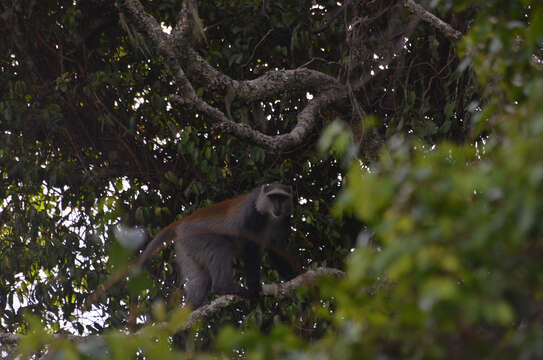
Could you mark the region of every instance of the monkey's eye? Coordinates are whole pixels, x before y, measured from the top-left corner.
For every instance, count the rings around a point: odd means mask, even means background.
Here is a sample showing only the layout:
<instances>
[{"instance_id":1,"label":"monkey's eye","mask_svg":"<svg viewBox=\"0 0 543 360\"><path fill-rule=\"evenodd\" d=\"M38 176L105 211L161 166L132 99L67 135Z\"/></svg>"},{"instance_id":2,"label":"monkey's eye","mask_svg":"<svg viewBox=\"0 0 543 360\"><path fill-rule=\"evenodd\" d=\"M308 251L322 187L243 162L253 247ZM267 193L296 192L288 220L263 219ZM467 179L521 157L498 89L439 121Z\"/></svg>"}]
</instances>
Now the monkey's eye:
<instances>
[{"instance_id":1,"label":"monkey's eye","mask_svg":"<svg viewBox=\"0 0 543 360\"><path fill-rule=\"evenodd\" d=\"M289 199L289 195L280 193L275 193L277 194L269 194L268 196L272 202L283 202L288 199Z\"/></svg>"}]
</instances>

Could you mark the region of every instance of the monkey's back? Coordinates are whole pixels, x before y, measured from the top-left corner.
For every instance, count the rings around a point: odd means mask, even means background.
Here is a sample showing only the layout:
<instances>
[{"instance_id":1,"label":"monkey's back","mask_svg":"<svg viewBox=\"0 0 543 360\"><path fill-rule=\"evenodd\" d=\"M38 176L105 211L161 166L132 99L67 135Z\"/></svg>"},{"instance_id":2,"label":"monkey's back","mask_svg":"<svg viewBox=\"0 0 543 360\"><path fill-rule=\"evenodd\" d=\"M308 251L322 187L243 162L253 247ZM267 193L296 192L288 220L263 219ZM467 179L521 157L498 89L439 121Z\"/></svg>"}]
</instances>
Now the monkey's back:
<instances>
[{"instance_id":1,"label":"monkey's back","mask_svg":"<svg viewBox=\"0 0 543 360\"><path fill-rule=\"evenodd\" d=\"M226 219L233 219L237 213L241 212L245 209L242 209L246 199L249 194L245 194L231 199L228 199L199 209L192 214L186 217L179 220L178 223L186 223L193 222L197 221L201 219L210 219L219 218L223 220Z\"/></svg>"}]
</instances>

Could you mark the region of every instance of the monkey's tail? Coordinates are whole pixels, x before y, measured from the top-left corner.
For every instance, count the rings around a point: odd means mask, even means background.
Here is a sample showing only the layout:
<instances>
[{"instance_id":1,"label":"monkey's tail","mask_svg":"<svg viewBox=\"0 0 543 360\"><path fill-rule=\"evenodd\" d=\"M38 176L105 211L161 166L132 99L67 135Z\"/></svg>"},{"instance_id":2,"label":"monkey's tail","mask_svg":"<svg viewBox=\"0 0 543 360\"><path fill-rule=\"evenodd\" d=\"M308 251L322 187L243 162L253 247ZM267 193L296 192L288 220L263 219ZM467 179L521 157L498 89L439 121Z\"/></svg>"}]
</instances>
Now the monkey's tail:
<instances>
[{"instance_id":1,"label":"monkey's tail","mask_svg":"<svg viewBox=\"0 0 543 360\"><path fill-rule=\"evenodd\" d=\"M89 296L87 298L83 306L83 311L89 309L92 304L114 285L133 269L141 267L148 259L169 245L173 238L174 232L167 227L158 233L147 246L142 254L135 260L113 273L104 283L100 284L96 290Z\"/></svg>"},{"instance_id":2,"label":"monkey's tail","mask_svg":"<svg viewBox=\"0 0 543 360\"><path fill-rule=\"evenodd\" d=\"M85 302L83 305L83 311L89 310L92 304L106 292L110 288L129 272L131 265L128 265L118 270L107 279L104 283L100 284L96 290L92 294L86 298Z\"/></svg>"},{"instance_id":3,"label":"monkey's tail","mask_svg":"<svg viewBox=\"0 0 543 360\"><path fill-rule=\"evenodd\" d=\"M166 227L159 232L147 246L143 252L138 258L136 262L136 266L140 267L151 257L168 246L169 246L175 235L175 231L169 228L171 227Z\"/></svg>"}]
</instances>

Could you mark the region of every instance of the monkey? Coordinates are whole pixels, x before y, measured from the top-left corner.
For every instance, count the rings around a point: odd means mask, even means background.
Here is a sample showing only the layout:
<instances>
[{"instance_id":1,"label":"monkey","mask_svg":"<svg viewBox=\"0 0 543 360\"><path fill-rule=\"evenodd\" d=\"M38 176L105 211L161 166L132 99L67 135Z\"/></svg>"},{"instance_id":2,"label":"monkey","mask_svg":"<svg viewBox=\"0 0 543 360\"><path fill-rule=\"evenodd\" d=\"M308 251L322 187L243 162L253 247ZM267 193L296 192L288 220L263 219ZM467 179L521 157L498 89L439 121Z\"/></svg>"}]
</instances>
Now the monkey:
<instances>
[{"instance_id":1,"label":"monkey","mask_svg":"<svg viewBox=\"0 0 543 360\"><path fill-rule=\"evenodd\" d=\"M263 250L267 250L268 258L281 277L289 279L295 275L295 267L282 252L288 238L293 204L292 187L282 184L274 183L260 186L246 194L199 209L193 214L172 223L160 231L147 246L137 261L140 267L154 254L172 242L175 244L176 259L183 279L185 300L194 309L201 307L209 293L220 295L231 294L255 300L261 291L260 270ZM233 282L233 259L236 254L240 254L243 259L247 288Z\"/></svg>"}]
</instances>

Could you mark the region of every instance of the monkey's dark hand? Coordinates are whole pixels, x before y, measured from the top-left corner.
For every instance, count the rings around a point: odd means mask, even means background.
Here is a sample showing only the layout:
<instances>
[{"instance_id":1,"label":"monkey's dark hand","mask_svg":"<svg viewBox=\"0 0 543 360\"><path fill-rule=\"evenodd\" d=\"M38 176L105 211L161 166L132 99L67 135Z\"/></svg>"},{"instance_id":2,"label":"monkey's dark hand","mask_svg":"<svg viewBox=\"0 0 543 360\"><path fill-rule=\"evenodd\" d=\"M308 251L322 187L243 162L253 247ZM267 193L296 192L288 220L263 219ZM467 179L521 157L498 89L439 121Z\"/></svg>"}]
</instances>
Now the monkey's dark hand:
<instances>
[{"instance_id":1,"label":"monkey's dark hand","mask_svg":"<svg viewBox=\"0 0 543 360\"><path fill-rule=\"evenodd\" d=\"M239 287L236 291L232 292L234 294L247 299L253 299L258 297L259 293L259 291L255 292L254 289L248 289L243 287Z\"/></svg>"},{"instance_id":2,"label":"monkey's dark hand","mask_svg":"<svg viewBox=\"0 0 543 360\"><path fill-rule=\"evenodd\" d=\"M248 289L247 294L249 299L254 300L260 297L260 296L262 289L261 285L259 283L259 286L251 287Z\"/></svg>"},{"instance_id":3,"label":"monkey's dark hand","mask_svg":"<svg viewBox=\"0 0 543 360\"><path fill-rule=\"evenodd\" d=\"M251 308L252 307L256 307L257 303L260 298L261 288L261 286L251 286L247 289L242 289L244 290L244 294L242 296L249 300Z\"/></svg>"}]
</instances>

